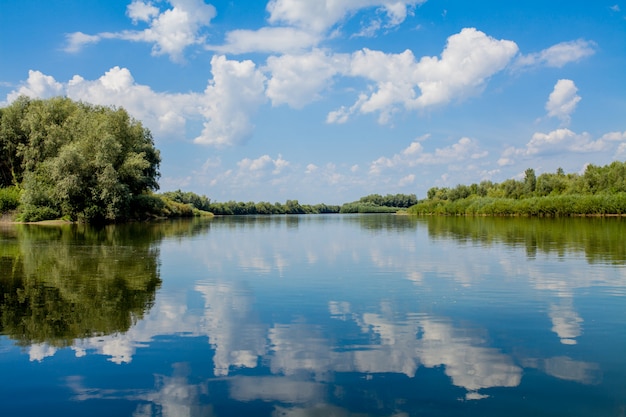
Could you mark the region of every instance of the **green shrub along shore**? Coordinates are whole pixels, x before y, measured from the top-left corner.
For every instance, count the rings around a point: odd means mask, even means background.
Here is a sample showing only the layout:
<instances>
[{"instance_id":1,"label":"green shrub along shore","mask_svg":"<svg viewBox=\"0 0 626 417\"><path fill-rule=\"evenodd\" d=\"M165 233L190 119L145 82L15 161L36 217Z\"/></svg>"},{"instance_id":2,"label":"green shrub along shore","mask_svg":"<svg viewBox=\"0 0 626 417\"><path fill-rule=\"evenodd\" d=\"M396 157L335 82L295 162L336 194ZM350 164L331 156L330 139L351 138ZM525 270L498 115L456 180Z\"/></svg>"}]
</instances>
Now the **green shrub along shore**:
<instances>
[{"instance_id":1,"label":"green shrub along shore","mask_svg":"<svg viewBox=\"0 0 626 417\"><path fill-rule=\"evenodd\" d=\"M536 176L533 169L527 169L523 181L510 179L498 184L486 181L468 186L460 185L453 188L431 188L427 194L428 198L409 208L406 213L417 215L477 215L500 216L593 216L626 215L626 162L615 161L609 165L603 166L588 165L583 174L565 174L561 168L555 173L546 173Z\"/></svg>"}]
</instances>

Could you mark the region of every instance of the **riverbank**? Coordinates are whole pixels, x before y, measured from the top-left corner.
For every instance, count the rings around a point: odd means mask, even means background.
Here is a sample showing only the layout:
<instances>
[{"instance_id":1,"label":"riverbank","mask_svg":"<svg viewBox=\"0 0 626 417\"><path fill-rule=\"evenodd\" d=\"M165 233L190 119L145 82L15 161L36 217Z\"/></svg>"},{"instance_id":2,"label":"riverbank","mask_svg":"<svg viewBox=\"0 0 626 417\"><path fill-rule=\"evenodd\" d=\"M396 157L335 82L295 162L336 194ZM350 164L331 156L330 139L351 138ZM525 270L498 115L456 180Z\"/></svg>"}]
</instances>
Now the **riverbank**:
<instances>
[{"instance_id":1,"label":"riverbank","mask_svg":"<svg viewBox=\"0 0 626 417\"><path fill-rule=\"evenodd\" d=\"M540 217L581 217L622 216L626 214L626 193L621 192L612 194L583 195L579 194L522 198L518 199L508 198L480 197L474 195L456 200L435 198L423 201L407 210L409 214L420 215L448 215L503 216Z\"/></svg>"}]
</instances>

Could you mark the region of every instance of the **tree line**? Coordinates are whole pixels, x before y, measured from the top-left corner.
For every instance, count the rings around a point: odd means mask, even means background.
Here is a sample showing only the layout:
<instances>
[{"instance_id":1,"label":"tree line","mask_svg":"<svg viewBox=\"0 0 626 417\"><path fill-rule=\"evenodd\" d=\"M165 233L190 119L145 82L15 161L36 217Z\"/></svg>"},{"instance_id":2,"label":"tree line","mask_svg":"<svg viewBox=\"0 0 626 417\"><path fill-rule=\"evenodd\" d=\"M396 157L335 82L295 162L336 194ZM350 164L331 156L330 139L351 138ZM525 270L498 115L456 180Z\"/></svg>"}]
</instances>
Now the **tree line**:
<instances>
[{"instance_id":1,"label":"tree line","mask_svg":"<svg viewBox=\"0 0 626 417\"><path fill-rule=\"evenodd\" d=\"M508 179L500 183L485 181L468 185L458 185L452 188L444 187L434 187L428 190L426 198L410 208L407 212L415 214L474 215L520 215L537 216L626 214L626 162L615 161L605 166L588 165L582 174L572 173L567 174L560 168L554 173L544 173L538 176L532 168L527 169L522 180Z\"/></svg>"},{"instance_id":2,"label":"tree line","mask_svg":"<svg viewBox=\"0 0 626 417\"><path fill-rule=\"evenodd\" d=\"M288 200L284 203L272 203L264 201L258 202L239 202L235 201L219 202L213 202L205 196L200 196L192 192L176 191L161 194L169 199L184 204L190 204L199 209L211 212L216 215L258 215L281 214L309 214L346 213L394 213L401 209L405 209L417 203L417 199L415 195L396 194L383 196L379 194L372 194L361 198L357 201L336 205L328 205L323 203L311 205L307 204L300 204L298 200Z\"/></svg>"}]
</instances>

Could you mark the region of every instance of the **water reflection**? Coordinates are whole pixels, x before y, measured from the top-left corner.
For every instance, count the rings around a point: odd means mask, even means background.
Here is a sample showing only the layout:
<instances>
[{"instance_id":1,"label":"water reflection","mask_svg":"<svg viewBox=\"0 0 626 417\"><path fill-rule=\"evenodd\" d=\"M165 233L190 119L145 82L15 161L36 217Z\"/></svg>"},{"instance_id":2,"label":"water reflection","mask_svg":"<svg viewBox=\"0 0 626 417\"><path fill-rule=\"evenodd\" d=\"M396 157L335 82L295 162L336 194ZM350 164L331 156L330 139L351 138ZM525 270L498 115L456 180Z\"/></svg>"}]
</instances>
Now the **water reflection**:
<instances>
[{"instance_id":1,"label":"water reflection","mask_svg":"<svg viewBox=\"0 0 626 417\"><path fill-rule=\"evenodd\" d=\"M585 242L612 230L621 233L621 223L560 223L528 223L534 235L519 225L499 223L500 219L449 219L388 216L275 216L243 218L218 218L206 224L175 223L145 228L115 228L99 230L22 228L2 235L2 332L26 347L31 359L53 365L64 347L75 356L75 365L63 379L75 402L102 400L133 402L134 416L268 415L277 416L405 416L428 412L425 404L471 404L508 404L529 392L528 384L545 384L562 403L575 390L559 381L590 387L602 386L607 377L624 376L623 359L611 358L618 371L608 368L601 351L626 345L606 332L622 329L626 274L619 261L622 249L613 236L593 250ZM134 386L107 382L79 364L95 362L101 357L108 375L149 375Z\"/></svg>"},{"instance_id":2,"label":"water reflection","mask_svg":"<svg viewBox=\"0 0 626 417\"><path fill-rule=\"evenodd\" d=\"M0 332L8 335L24 346L32 345L30 358L38 360L51 355L57 347L72 345L75 339L126 331L141 318L154 302L155 292L161 282L158 267L159 247L149 244L123 245L129 237L117 232L109 234L107 229L97 230L73 226L49 228L23 226L16 229L14 238L1 244L2 274L0 281Z\"/></svg>"},{"instance_id":3,"label":"water reflection","mask_svg":"<svg viewBox=\"0 0 626 417\"><path fill-rule=\"evenodd\" d=\"M126 332L141 319L154 303L156 291L161 283L159 267L160 240L167 236L181 236L207 229L199 222L168 222L167 224L147 226L138 224L97 228L78 225L45 226L31 225L3 225L0 236L0 334L5 334L16 340L19 345L29 346L31 360L40 360L54 354L58 347L75 345L75 340L95 336L99 337ZM84 354L79 342L75 347L78 357Z\"/></svg>"},{"instance_id":4,"label":"water reflection","mask_svg":"<svg viewBox=\"0 0 626 417\"><path fill-rule=\"evenodd\" d=\"M502 243L515 247L525 247L528 258L534 258L539 253L554 254L563 259L566 253L584 253L589 263L605 263L622 265L626 264L626 242L623 238L626 234L626 219L620 217L582 218L546 218L450 217L434 216L426 218L417 218L417 221L427 223L430 236L436 239L452 239L462 242L475 242L483 244L493 244Z\"/></svg>"}]
</instances>

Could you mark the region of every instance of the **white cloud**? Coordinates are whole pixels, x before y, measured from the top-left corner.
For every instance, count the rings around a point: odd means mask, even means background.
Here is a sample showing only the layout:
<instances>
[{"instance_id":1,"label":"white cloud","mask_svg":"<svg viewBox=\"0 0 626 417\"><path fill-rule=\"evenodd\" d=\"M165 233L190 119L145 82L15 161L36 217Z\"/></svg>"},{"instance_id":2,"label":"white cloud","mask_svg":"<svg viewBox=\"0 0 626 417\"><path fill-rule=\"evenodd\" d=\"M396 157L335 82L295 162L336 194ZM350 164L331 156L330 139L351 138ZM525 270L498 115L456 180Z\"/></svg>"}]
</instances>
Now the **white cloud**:
<instances>
[{"instance_id":1,"label":"white cloud","mask_svg":"<svg viewBox=\"0 0 626 417\"><path fill-rule=\"evenodd\" d=\"M213 78L209 83L202 98L202 107L201 112L207 121L200 135L194 139L195 143L218 146L219 147L243 143L249 138L253 130L253 126L250 117L265 100L265 76L258 70L253 62L248 60L242 61L227 60L224 56L214 56L211 61Z\"/></svg>"},{"instance_id":2,"label":"white cloud","mask_svg":"<svg viewBox=\"0 0 626 417\"><path fill-rule=\"evenodd\" d=\"M375 83L374 92L368 95L361 95L355 105L348 109L344 107L328 115L327 122L345 122L350 114L357 112L365 113L380 112L379 122L386 123L390 120L392 114L402 107L409 110L426 108L432 106L446 104L455 99L461 99L475 94L483 88L489 78L506 67L518 50L517 45L511 41L494 39L473 28L467 28L449 38L440 58L436 57L424 57L417 61L410 49L398 54L387 54L383 52L366 49L353 53L350 75L365 78Z\"/></svg>"},{"instance_id":3,"label":"white cloud","mask_svg":"<svg viewBox=\"0 0 626 417\"><path fill-rule=\"evenodd\" d=\"M502 166L515 164L517 158L524 158L534 156L541 156L557 154L562 158L568 153L587 153L594 152L609 151L614 147L617 157L623 148L624 143L619 144L618 142L626 141L626 132L610 132L603 135L596 139L588 132L578 133L566 128L560 128L547 133L539 132L534 133L525 146L520 148L510 147L505 150L498 161L498 165Z\"/></svg>"},{"instance_id":4,"label":"white cloud","mask_svg":"<svg viewBox=\"0 0 626 417\"><path fill-rule=\"evenodd\" d=\"M8 94L7 98L7 102L11 102L18 98L21 95L32 97L47 98L63 95L64 91L63 85L55 80L52 76L45 75L39 71L29 70L29 75L27 81L21 85L18 89Z\"/></svg>"},{"instance_id":5,"label":"white cloud","mask_svg":"<svg viewBox=\"0 0 626 417\"><path fill-rule=\"evenodd\" d=\"M193 95L156 93L150 87L136 83L130 71L125 68L113 67L97 80L90 81L76 75L65 85L65 92L70 98L100 105L112 105L124 107L131 115L141 121L157 136L173 136L185 131L186 119L195 107L194 103L198 99Z\"/></svg>"},{"instance_id":6,"label":"white cloud","mask_svg":"<svg viewBox=\"0 0 626 417\"><path fill-rule=\"evenodd\" d=\"M197 177L209 187L219 187L250 195L250 201L267 201L274 198L268 196L264 186L272 185L275 192L280 192L281 187L287 182L295 183L291 163L285 159L279 154L276 158L266 155L262 155L257 158L244 158L236 163L236 168L224 170L219 164L206 164L201 171L196 173ZM315 173L317 169L311 168L311 173Z\"/></svg>"},{"instance_id":7,"label":"white cloud","mask_svg":"<svg viewBox=\"0 0 626 417\"><path fill-rule=\"evenodd\" d=\"M601 140L609 142L618 141L626 141L626 131L622 132L610 132L603 135L600 139Z\"/></svg>"},{"instance_id":8,"label":"white cloud","mask_svg":"<svg viewBox=\"0 0 626 417\"><path fill-rule=\"evenodd\" d=\"M560 79L556 84L545 106L549 117L557 117L565 124L569 123L571 113L575 110L576 106L581 99L581 97L577 95L577 88L572 80L564 79Z\"/></svg>"},{"instance_id":9,"label":"white cloud","mask_svg":"<svg viewBox=\"0 0 626 417\"><path fill-rule=\"evenodd\" d=\"M74 32L66 35L66 45L63 51L70 53L75 53L80 51L86 45L90 44L97 43L101 40L101 36L97 35L90 35L80 32Z\"/></svg>"},{"instance_id":10,"label":"white cloud","mask_svg":"<svg viewBox=\"0 0 626 417\"><path fill-rule=\"evenodd\" d=\"M266 94L271 99L273 106L285 103L296 108L300 108L312 101L320 98L320 92L328 87L333 76L347 69L349 64L348 56L340 54L328 55L320 50L314 50L310 53L299 55L285 55L278 57L270 57L267 61L267 68L271 74L268 84Z\"/></svg>"},{"instance_id":11,"label":"white cloud","mask_svg":"<svg viewBox=\"0 0 626 417\"><path fill-rule=\"evenodd\" d=\"M311 174L318 170L320 168L314 164L311 163L307 165L305 173L307 174Z\"/></svg>"},{"instance_id":12,"label":"white cloud","mask_svg":"<svg viewBox=\"0 0 626 417\"><path fill-rule=\"evenodd\" d=\"M135 24L139 21L149 22L153 18L159 15L160 12L158 8L154 6L150 3L145 3L138 0L134 0L127 8L127 15L132 19Z\"/></svg>"},{"instance_id":13,"label":"white cloud","mask_svg":"<svg viewBox=\"0 0 626 417\"><path fill-rule=\"evenodd\" d=\"M425 57L421 59L417 69L419 80L418 84L422 94L416 104L421 107L437 104L444 104L456 97L461 97L473 93L481 88L488 78L506 67L518 50L517 46L514 42L505 40L497 40L473 28L465 28L458 34L451 36L439 60L435 57Z\"/></svg>"},{"instance_id":14,"label":"white cloud","mask_svg":"<svg viewBox=\"0 0 626 417\"><path fill-rule=\"evenodd\" d=\"M88 35L78 32L67 35L67 45L64 49L69 52L78 52L84 45L97 42L102 39L118 39L139 42L153 43L152 54L156 56L168 55L173 62L184 62L183 53L186 48L191 45L204 43L205 38L201 33L204 27L208 26L210 22L216 15L215 7L205 3L201 0L168 0L172 7L162 12L152 4L135 0L127 8L127 14L136 25L139 21L147 23L149 28L139 31L104 32L94 35Z\"/></svg>"},{"instance_id":15,"label":"white cloud","mask_svg":"<svg viewBox=\"0 0 626 417\"><path fill-rule=\"evenodd\" d=\"M594 54L596 45L594 42L581 39L573 41L564 42L554 45L537 53L527 55L523 55L518 58L514 66L516 68L520 68L540 66L556 67L560 68L571 62L576 62Z\"/></svg>"},{"instance_id":16,"label":"white cloud","mask_svg":"<svg viewBox=\"0 0 626 417\"><path fill-rule=\"evenodd\" d=\"M270 0L266 8L270 15L268 20L272 24L284 24L302 28L319 33L326 31L346 17L361 9L373 7L379 8L387 17L390 26L402 23L410 11L416 6L423 3L427 0L348 0L338 1L322 0L318 1L302 0Z\"/></svg>"},{"instance_id":17,"label":"white cloud","mask_svg":"<svg viewBox=\"0 0 626 417\"><path fill-rule=\"evenodd\" d=\"M273 176L279 175L291 164L279 154L277 158L273 159L268 155L263 155L255 159L245 158L237 163L238 171L235 175L235 181L244 180L247 182L254 181Z\"/></svg>"},{"instance_id":18,"label":"white cloud","mask_svg":"<svg viewBox=\"0 0 626 417\"><path fill-rule=\"evenodd\" d=\"M526 154L532 155L533 154L543 153L557 149L563 149L576 152L597 151L605 149L605 141L593 141L590 134L586 133L578 134L568 129L558 129L546 134L541 132L535 133L527 144L526 149Z\"/></svg>"},{"instance_id":19,"label":"white cloud","mask_svg":"<svg viewBox=\"0 0 626 417\"><path fill-rule=\"evenodd\" d=\"M361 0L327 1L289 0L270 0L266 8L269 14L268 23L272 25L255 30L239 29L226 33L224 45L206 45L207 49L221 53L238 54L253 52L272 53L300 53L318 45L322 40L329 36L328 31L340 22L360 10L375 7L386 17L385 25L378 19L374 19L363 28L362 32L372 36L381 27L389 28L401 24L412 11L416 5L425 2L425 0Z\"/></svg>"},{"instance_id":20,"label":"white cloud","mask_svg":"<svg viewBox=\"0 0 626 417\"><path fill-rule=\"evenodd\" d=\"M403 177L399 180L398 185L398 186L403 187L414 183L416 177L414 174L410 174L408 175Z\"/></svg>"},{"instance_id":21,"label":"white cloud","mask_svg":"<svg viewBox=\"0 0 626 417\"><path fill-rule=\"evenodd\" d=\"M436 148L434 152L425 152L423 147L420 141L424 140L425 136L416 140L400 153L396 154L389 158L383 156L374 161L370 165L370 174L379 175L384 169L392 169L412 167L420 165L444 165L456 163L464 161L480 159L486 157L488 153L480 149L476 141L466 137L461 138L458 142L443 148Z\"/></svg>"},{"instance_id":22,"label":"white cloud","mask_svg":"<svg viewBox=\"0 0 626 417\"><path fill-rule=\"evenodd\" d=\"M302 51L318 44L321 39L318 35L297 28L287 27L266 27L256 30L234 30L226 34L226 42L222 45L206 45L207 49L222 53L239 54L252 52L275 53L292 53Z\"/></svg>"},{"instance_id":23,"label":"white cloud","mask_svg":"<svg viewBox=\"0 0 626 417\"><path fill-rule=\"evenodd\" d=\"M211 60L213 79L209 81L204 93L175 94L155 92L149 86L137 84L128 68L113 67L97 80L87 80L77 75L64 84L38 71L29 71L29 77L21 86L7 95L7 101L12 102L20 95L38 98L46 98L54 96L65 95L75 100L80 100L99 105L111 105L125 108L133 117L141 121L157 137L175 137L180 139L189 119L204 118L204 128L194 141L199 144L218 146L227 146L242 143L250 137L253 127L250 117L265 100L265 77L251 61L231 61L222 56L216 56Z\"/></svg>"}]
</instances>

